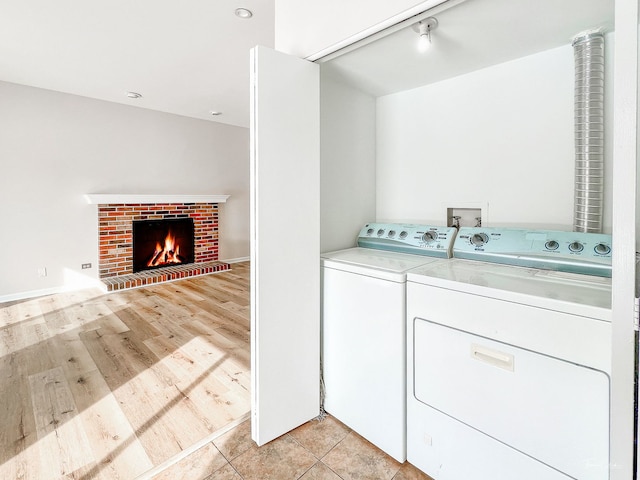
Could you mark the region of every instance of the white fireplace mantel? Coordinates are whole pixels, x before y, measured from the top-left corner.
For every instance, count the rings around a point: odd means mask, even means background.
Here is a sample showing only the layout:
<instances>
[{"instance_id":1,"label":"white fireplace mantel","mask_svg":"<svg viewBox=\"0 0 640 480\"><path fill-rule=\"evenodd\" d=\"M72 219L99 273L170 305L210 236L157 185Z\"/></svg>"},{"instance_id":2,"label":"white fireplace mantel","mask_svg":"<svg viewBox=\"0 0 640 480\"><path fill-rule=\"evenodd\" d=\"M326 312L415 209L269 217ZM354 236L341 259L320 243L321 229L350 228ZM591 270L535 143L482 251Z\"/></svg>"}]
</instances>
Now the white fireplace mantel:
<instances>
[{"instance_id":1,"label":"white fireplace mantel","mask_svg":"<svg viewBox=\"0 0 640 480\"><path fill-rule=\"evenodd\" d=\"M84 196L88 204L145 204L168 203L225 203L231 195L201 195L179 194L85 194Z\"/></svg>"}]
</instances>

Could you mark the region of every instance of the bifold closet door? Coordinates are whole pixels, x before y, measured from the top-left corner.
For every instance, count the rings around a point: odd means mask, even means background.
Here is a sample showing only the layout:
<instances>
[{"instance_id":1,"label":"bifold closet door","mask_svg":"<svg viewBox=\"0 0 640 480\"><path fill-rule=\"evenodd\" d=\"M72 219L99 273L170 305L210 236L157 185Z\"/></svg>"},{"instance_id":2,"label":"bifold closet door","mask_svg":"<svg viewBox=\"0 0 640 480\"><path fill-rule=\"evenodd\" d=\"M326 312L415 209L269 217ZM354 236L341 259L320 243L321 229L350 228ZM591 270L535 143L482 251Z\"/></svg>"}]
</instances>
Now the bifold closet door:
<instances>
[{"instance_id":1,"label":"bifold closet door","mask_svg":"<svg viewBox=\"0 0 640 480\"><path fill-rule=\"evenodd\" d=\"M320 286L320 245L319 92L319 68L316 64L263 47L257 47L251 50L251 314L252 437L259 446L319 415Z\"/></svg>"}]
</instances>

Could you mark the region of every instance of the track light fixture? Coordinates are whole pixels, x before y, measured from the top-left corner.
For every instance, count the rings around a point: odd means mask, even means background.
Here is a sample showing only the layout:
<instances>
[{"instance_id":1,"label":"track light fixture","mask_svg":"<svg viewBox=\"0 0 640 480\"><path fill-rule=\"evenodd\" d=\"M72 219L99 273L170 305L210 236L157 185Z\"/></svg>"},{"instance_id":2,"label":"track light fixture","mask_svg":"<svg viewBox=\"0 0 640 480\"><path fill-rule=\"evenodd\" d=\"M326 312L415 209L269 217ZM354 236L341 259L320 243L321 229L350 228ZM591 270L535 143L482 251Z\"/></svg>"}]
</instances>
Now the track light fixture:
<instances>
[{"instance_id":1,"label":"track light fixture","mask_svg":"<svg viewBox=\"0 0 640 480\"><path fill-rule=\"evenodd\" d=\"M431 32L437 28L438 22L436 18L432 17L429 17L413 25L413 29L419 34L418 45L418 49L421 53L427 51L430 47L432 42L431 37Z\"/></svg>"}]
</instances>

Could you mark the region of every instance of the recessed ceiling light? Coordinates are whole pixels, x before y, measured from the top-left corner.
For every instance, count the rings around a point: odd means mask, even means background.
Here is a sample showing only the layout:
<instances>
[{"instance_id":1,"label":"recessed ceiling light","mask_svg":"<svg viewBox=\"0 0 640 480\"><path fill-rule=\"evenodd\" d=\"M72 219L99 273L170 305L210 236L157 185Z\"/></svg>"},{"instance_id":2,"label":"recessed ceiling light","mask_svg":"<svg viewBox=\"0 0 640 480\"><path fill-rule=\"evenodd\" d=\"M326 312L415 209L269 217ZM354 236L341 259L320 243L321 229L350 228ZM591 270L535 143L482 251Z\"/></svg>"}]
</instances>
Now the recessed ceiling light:
<instances>
[{"instance_id":1,"label":"recessed ceiling light","mask_svg":"<svg viewBox=\"0 0 640 480\"><path fill-rule=\"evenodd\" d=\"M128 98L136 99L142 97L142 94L135 92L127 92L127 94L126 94Z\"/></svg>"},{"instance_id":2,"label":"recessed ceiling light","mask_svg":"<svg viewBox=\"0 0 640 480\"><path fill-rule=\"evenodd\" d=\"M248 19L252 17L253 13L249 10L245 8L237 8L235 11L235 15L243 19Z\"/></svg>"},{"instance_id":3,"label":"recessed ceiling light","mask_svg":"<svg viewBox=\"0 0 640 480\"><path fill-rule=\"evenodd\" d=\"M210 111L210 113L213 117L214 116L222 115L222 112L218 111Z\"/></svg>"}]
</instances>

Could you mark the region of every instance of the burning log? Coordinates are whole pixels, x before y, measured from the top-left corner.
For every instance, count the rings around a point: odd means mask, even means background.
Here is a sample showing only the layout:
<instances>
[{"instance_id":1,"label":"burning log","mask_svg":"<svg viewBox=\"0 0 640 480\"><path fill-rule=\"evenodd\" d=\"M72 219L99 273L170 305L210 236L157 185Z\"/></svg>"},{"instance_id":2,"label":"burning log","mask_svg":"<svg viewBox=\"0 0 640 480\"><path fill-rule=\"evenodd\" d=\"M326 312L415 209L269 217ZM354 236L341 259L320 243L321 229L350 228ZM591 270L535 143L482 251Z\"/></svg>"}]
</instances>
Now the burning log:
<instances>
[{"instance_id":1,"label":"burning log","mask_svg":"<svg viewBox=\"0 0 640 480\"><path fill-rule=\"evenodd\" d=\"M179 254L179 245L176 244L175 238L170 231L169 231L164 241L164 247L162 247L160 243L157 243L155 251L152 255L151 258L147 264L148 267L153 267L171 264L184 263L185 259Z\"/></svg>"},{"instance_id":2,"label":"burning log","mask_svg":"<svg viewBox=\"0 0 640 480\"><path fill-rule=\"evenodd\" d=\"M147 266L155 266L158 264L158 260L161 255L162 255L163 251L156 251L152 257L152 258L147 264Z\"/></svg>"}]
</instances>

